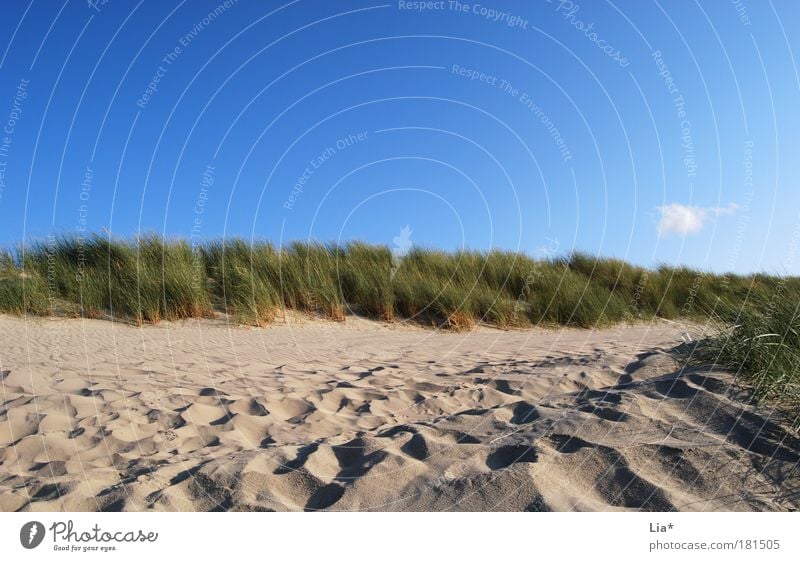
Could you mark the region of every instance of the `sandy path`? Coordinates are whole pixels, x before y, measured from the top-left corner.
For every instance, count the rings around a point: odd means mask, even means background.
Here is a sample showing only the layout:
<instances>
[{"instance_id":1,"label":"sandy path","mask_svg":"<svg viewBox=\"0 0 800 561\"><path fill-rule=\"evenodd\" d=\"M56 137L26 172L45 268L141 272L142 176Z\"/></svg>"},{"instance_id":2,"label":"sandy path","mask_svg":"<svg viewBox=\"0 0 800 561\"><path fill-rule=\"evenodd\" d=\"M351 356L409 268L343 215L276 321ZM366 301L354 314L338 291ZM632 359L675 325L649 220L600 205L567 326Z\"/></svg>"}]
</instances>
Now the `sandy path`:
<instances>
[{"instance_id":1,"label":"sandy path","mask_svg":"<svg viewBox=\"0 0 800 561\"><path fill-rule=\"evenodd\" d=\"M681 371L665 352L681 343L681 327L669 325L624 327L611 330L444 333L355 320L342 325L323 322L250 330L209 321L136 328L104 321L0 319L0 510L314 510L785 510L799 507L800 447L771 411L747 405L727 374Z\"/></svg>"}]
</instances>

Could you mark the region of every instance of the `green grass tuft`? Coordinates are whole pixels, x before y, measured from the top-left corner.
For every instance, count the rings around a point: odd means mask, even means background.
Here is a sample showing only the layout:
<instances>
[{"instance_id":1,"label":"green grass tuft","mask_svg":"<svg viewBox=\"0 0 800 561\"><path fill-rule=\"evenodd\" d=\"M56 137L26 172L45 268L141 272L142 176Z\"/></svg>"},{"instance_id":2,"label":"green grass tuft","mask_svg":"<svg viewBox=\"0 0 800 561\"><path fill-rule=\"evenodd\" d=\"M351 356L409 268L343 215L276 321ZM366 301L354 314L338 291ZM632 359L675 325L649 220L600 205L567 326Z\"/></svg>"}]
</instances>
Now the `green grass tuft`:
<instances>
[{"instance_id":1,"label":"green grass tuft","mask_svg":"<svg viewBox=\"0 0 800 561\"><path fill-rule=\"evenodd\" d=\"M721 303L714 312L714 320L718 326L714 333L697 343L687 358L688 364L709 365L737 374L754 389L754 397L759 400L767 400L787 405L793 414L795 425L800 421L800 289L797 279L787 279L776 284L761 279L762 284L772 287L768 292L759 291L751 293L747 302L743 301L737 305L729 302Z\"/></svg>"}]
</instances>

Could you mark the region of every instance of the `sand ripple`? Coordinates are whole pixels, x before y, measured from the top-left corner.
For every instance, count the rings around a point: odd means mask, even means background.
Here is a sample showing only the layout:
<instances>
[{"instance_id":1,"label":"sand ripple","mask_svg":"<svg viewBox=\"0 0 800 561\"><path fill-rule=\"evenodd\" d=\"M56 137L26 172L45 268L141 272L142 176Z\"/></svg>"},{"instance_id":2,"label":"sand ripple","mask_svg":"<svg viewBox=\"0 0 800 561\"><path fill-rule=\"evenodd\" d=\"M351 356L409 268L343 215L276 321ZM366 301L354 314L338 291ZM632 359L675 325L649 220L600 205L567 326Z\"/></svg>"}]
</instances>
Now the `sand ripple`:
<instances>
[{"instance_id":1,"label":"sand ripple","mask_svg":"<svg viewBox=\"0 0 800 561\"><path fill-rule=\"evenodd\" d=\"M800 444L772 410L747 405L745 394L726 373L681 370L667 352L680 343L680 329L664 325L592 331L442 333L359 322L340 326L322 322L252 331L207 321L140 329L100 321L0 319L0 510L596 510L785 510L798 508Z\"/></svg>"}]
</instances>

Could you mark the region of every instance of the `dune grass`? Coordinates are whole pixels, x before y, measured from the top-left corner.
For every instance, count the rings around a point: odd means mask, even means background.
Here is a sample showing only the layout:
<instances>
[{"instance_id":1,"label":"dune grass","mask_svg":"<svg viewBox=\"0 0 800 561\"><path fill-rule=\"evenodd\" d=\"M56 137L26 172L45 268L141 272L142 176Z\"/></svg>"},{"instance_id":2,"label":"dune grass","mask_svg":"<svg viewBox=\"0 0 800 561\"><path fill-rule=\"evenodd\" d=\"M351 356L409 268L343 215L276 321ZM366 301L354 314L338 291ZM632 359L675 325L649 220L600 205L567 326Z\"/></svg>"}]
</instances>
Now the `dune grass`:
<instances>
[{"instance_id":1,"label":"dune grass","mask_svg":"<svg viewBox=\"0 0 800 561\"><path fill-rule=\"evenodd\" d=\"M800 280L793 278L777 280L762 276L758 281L762 288L749 294L747 302L736 304L724 302L715 312L712 319L718 326L709 336L698 342L687 356L688 364L707 365L735 373L753 389L756 401L765 400L784 406L788 409L794 425L800 429Z\"/></svg>"},{"instance_id":2,"label":"dune grass","mask_svg":"<svg viewBox=\"0 0 800 561\"><path fill-rule=\"evenodd\" d=\"M0 313L102 317L145 323L209 316L221 311L243 324L266 325L288 309L342 321L351 313L381 320L401 320L458 330L484 323L504 328L557 325L591 328L638 320L685 318L716 323L719 329L695 347L689 360L739 372L755 386L757 397L800 403L800 278L763 275L719 275L682 267L643 268L618 260L577 253L552 259L536 259L514 252L441 251L415 248L398 260L388 247L354 242L342 245L297 242L281 249L266 242L249 243L239 239L209 242L195 247L185 241L149 236L125 240L96 235L88 238L55 237L0 252Z\"/></svg>"},{"instance_id":3,"label":"dune grass","mask_svg":"<svg viewBox=\"0 0 800 561\"><path fill-rule=\"evenodd\" d=\"M24 306L25 313L43 313L131 319L137 323L205 316L214 313L201 269L199 277L191 247L184 241L164 242L153 235L130 241L110 240L99 235L86 239L67 237L53 238L18 248L5 262L3 274L10 288L19 284L19 291L9 288L0 302L0 311L17 312ZM40 306L43 293L47 306Z\"/></svg>"},{"instance_id":4,"label":"dune grass","mask_svg":"<svg viewBox=\"0 0 800 561\"><path fill-rule=\"evenodd\" d=\"M343 245L298 242L279 249L267 242L249 243L238 239L210 242L194 247L182 240L166 240L150 235L126 241L97 235L88 238L56 237L0 253L0 312L37 314L74 314L89 317L127 318L140 323L211 315L223 311L243 323L265 325L287 308L342 321L349 312L381 320L405 319L428 325L463 328L480 322L505 327L523 327L543 324L594 327L653 317L707 319L750 298L770 296L780 286L798 284L792 279L758 275L716 275L691 269L663 266L651 271L616 259L599 258L579 253L552 259L536 259L514 252L443 251L415 248L401 259L393 259L390 248L354 242Z\"/></svg>"},{"instance_id":5,"label":"dune grass","mask_svg":"<svg viewBox=\"0 0 800 561\"><path fill-rule=\"evenodd\" d=\"M47 288L39 276L26 274L16 265L13 254L7 251L0 251L0 311L8 313L22 314L45 315L49 313L50 307Z\"/></svg>"}]
</instances>

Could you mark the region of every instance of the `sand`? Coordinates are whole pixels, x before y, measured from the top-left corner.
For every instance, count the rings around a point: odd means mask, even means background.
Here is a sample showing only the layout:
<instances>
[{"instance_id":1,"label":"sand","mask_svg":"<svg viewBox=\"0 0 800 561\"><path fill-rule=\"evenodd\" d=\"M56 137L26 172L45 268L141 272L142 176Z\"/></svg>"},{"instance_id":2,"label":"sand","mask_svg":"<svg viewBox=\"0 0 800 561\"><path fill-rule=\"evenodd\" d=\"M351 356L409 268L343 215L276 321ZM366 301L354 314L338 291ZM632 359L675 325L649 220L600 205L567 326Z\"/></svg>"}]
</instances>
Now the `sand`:
<instances>
[{"instance_id":1,"label":"sand","mask_svg":"<svg viewBox=\"0 0 800 561\"><path fill-rule=\"evenodd\" d=\"M315 510L710 511L798 509L799 442L774 410L747 404L747 394L728 373L681 369L669 352L681 343L686 326L664 323L599 330L505 331L484 329L459 334L351 318L343 324L320 321L293 322L263 329L230 326L223 320L192 321L139 328L108 321L0 317L0 511L170 510Z\"/></svg>"}]
</instances>

